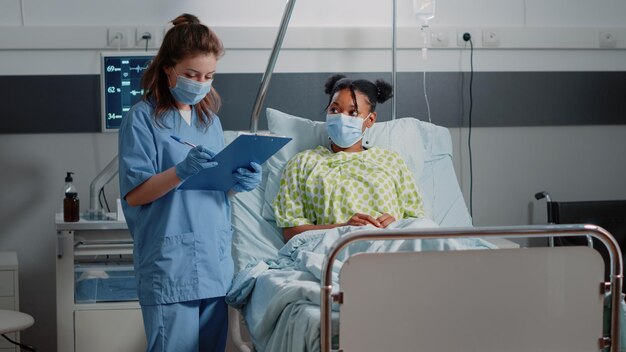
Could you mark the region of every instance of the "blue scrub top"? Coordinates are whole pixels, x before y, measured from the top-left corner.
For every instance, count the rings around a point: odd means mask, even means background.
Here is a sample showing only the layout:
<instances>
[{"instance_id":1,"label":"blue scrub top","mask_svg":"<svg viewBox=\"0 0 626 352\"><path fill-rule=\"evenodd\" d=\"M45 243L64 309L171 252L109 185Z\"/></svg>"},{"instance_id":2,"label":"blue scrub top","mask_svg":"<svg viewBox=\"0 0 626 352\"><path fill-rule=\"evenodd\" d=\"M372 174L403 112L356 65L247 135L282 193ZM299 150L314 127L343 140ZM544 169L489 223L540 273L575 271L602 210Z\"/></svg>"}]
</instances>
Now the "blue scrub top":
<instances>
[{"instance_id":1,"label":"blue scrub top","mask_svg":"<svg viewBox=\"0 0 626 352\"><path fill-rule=\"evenodd\" d=\"M122 200L123 211L134 242L134 262L139 298L141 305L163 304L223 296L230 287L233 274L233 261L231 255L231 241L230 204L225 192L218 191L186 190L173 189L162 197L146 205L132 207ZM123 120L119 132L119 169L120 191L123 199L129 192L152 176L173 167L187 156L190 147L171 139L172 134L193 144L202 145L218 153L224 146L223 131L218 116L214 117L208 129L197 128L196 112L192 112L191 127L182 119L178 111L173 109L164 114L163 126L157 125L153 117L154 109L150 102L142 101L131 108Z\"/></svg>"}]
</instances>

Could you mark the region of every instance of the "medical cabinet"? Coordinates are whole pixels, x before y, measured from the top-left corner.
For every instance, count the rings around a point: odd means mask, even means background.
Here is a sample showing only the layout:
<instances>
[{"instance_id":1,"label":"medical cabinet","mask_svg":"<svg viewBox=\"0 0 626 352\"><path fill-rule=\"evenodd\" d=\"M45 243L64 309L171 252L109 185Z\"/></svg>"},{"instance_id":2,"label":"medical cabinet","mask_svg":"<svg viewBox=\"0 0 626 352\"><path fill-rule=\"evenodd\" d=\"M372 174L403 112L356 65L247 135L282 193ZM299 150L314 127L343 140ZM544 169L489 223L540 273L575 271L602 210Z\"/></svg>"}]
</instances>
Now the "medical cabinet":
<instances>
[{"instance_id":1,"label":"medical cabinet","mask_svg":"<svg viewBox=\"0 0 626 352\"><path fill-rule=\"evenodd\" d=\"M57 301L57 350L66 352L133 351L145 351L146 343L141 312L137 297L132 260L132 240L125 221L109 220L87 221L81 218L79 222L64 222L61 214L57 214L55 221L57 233L56 285Z\"/></svg>"}]
</instances>

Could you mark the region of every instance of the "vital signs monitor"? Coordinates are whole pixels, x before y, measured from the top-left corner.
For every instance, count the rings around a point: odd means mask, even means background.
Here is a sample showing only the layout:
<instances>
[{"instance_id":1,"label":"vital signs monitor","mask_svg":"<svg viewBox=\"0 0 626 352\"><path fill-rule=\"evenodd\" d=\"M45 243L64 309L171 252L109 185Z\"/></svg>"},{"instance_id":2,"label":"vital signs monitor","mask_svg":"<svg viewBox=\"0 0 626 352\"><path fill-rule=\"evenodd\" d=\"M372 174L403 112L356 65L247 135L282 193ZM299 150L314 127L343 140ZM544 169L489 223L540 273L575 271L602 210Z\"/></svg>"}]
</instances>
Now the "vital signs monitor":
<instances>
[{"instance_id":1,"label":"vital signs monitor","mask_svg":"<svg viewBox=\"0 0 626 352\"><path fill-rule=\"evenodd\" d=\"M134 104L141 100L144 92L141 86L141 77L156 54L152 52L139 51L135 52L101 52L101 95L102 117L102 131L118 131L123 117Z\"/></svg>"}]
</instances>

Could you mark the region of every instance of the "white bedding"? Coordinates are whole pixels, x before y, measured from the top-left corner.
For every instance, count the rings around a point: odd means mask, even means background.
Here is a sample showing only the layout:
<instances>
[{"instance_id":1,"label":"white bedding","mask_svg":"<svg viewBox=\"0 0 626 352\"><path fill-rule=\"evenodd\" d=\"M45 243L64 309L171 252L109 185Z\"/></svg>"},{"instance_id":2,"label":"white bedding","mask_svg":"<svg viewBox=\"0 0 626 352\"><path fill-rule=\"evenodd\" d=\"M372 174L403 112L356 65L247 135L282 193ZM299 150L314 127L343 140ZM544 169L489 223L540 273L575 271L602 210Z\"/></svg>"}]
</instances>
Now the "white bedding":
<instances>
[{"instance_id":1,"label":"white bedding","mask_svg":"<svg viewBox=\"0 0 626 352\"><path fill-rule=\"evenodd\" d=\"M414 174L420 192L423 197L426 215L442 227L454 227L471 226L471 220L454 172L452 158L452 142L448 129L412 118L403 118L391 121L376 123L374 127L368 131L364 139L368 144L388 148L395 150L403 157ZM275 134L293 137L292 141L263 165L263 180L259 187L251 192L241 193L233 198L233 255L236 273L249 263L275 257L278 250L284 243L281 232L275 225L271 203L278 190L277 186L284 164L294 155L302 150L312 148L329 140L323 123L290 115L271 109L266 109L270 131ZM226 144L235 138L237 132L225 131Z\"/></svg>"}]
</instances>

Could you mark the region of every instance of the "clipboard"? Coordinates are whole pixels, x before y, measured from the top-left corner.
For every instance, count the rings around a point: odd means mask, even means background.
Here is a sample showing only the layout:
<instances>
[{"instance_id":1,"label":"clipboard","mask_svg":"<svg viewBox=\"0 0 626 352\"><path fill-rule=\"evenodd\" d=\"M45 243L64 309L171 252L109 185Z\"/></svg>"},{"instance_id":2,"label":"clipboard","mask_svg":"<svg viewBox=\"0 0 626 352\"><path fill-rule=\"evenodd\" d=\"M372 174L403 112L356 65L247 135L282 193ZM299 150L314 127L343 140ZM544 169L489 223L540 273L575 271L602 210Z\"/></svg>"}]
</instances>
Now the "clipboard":
<instances>
[{"instance_id":1,"label":"clipboard","mask_svg":"<svg viewBox=\"0 0 626 352\"><path fill-rule=\"evenodd\" d=\"M178 189L195 190L205 190L228 191L237 183L232 174L237 168L250 168L250 162L254 161L259 164L263 163L289 142L293 138L280 136L257 134L241 134L215 156L212 160L218 162L217 166L212 168L204 169L189 178L180 185Z\"/></svg>"}]
</instances>

